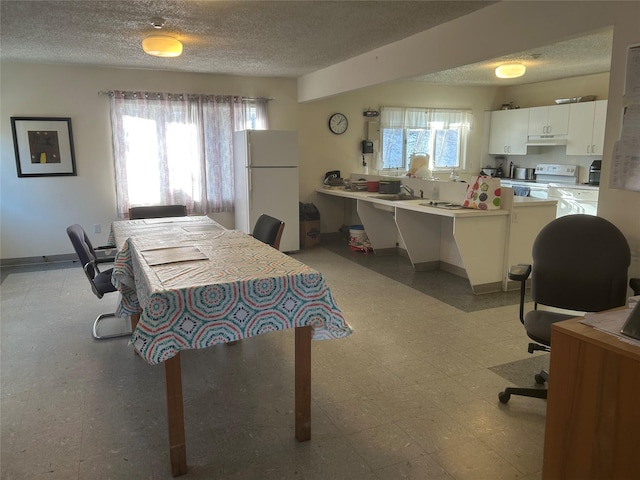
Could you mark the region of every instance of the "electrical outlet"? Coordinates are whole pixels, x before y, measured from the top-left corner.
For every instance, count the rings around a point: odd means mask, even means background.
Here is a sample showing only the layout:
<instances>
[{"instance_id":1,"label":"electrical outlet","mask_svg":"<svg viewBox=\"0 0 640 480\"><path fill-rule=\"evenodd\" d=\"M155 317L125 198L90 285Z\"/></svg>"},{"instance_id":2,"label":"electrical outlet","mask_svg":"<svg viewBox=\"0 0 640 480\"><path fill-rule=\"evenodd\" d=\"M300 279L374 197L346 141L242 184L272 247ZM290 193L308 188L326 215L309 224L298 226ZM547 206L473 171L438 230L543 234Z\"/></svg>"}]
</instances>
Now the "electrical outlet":
<instances>
[{"instance_id":1,"label":"electrical outlet","mask_svg":"<svg viewBox=\"0 0 640 480\"><path fill-rule=\"evenodd\" d=\"M93 225L94 233L98 234L101 233L101 225L99 224L95 224Z\"/></svg>"}]
</instances>

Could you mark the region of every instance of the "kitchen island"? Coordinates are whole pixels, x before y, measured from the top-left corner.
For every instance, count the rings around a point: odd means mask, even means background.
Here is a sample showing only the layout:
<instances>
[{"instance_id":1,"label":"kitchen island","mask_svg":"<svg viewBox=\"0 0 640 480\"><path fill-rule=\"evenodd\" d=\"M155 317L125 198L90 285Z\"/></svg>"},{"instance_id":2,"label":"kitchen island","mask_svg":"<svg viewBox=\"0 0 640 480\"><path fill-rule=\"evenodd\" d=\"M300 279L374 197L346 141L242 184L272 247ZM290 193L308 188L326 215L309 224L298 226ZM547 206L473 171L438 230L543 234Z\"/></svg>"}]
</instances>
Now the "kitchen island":
<instances>
[{"instance_id":1,"label":"kitchen island","mask_svg":"<svg viewBox=\"0 0 640 480\"><path fill-rule=\"evenodd\" d=\"M541 228L555 218L556 202L552 200L543 200L527 197L514 197L512 189L503 188L501 209L487 211L431 205L435 200L424 198L391 200L397 196L387 196L372 192L354 191L337 188L317 188L319 194L355 200L357 213L375 253L384 254L406 252L415 271L442 269L468 279L474 293L479 294L510 289L507 273L509 266L516 263L530 263L533 240ZM464 184L455 185L448 182L438 182L443 187L459 189L466 188ZM446 202L449 198L441 195L439 202ZM453 198L463 198L464 193L459 196L453 192Z\"/></svg>"}]
</instances>

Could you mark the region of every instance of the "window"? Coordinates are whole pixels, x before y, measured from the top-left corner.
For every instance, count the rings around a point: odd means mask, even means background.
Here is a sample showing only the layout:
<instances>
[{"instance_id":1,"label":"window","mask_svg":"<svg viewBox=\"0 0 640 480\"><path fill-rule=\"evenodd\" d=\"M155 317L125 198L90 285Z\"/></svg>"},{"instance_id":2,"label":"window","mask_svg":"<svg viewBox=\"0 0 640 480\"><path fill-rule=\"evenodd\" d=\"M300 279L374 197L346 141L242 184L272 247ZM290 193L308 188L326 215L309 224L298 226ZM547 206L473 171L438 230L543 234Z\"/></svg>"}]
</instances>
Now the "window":
<instances>
[{"instance_id":1,"label":"window","mask_svg":"<svg viewBox=\"0 0 640 480\"><path fill-rule=\"evenodd\" d=\"M395 170L403 172L407 170L410 162L411 156L415 154L427 154L430 159L429 170L464 169L466 164L466 154L468 138L472 116L470 111L460 110L417 108L381 107L381 146L383 169L390 171Z\"/></svg>"},{"instance_id":2,"label":"window","mask_svg":"<svg viewBox=\"0 0 640 480\"><path fill-rule=\"evenodd\" d=\"M267 129L266 99L247 99L231 96L213 96L115 91L112 96L111 107L118 213L121 218L125 218L130 206L166 204L185 204L191 213L225 212L233 210L234 203L233 172L233 131L245 129Z\"/></svg>"}]
</instances>

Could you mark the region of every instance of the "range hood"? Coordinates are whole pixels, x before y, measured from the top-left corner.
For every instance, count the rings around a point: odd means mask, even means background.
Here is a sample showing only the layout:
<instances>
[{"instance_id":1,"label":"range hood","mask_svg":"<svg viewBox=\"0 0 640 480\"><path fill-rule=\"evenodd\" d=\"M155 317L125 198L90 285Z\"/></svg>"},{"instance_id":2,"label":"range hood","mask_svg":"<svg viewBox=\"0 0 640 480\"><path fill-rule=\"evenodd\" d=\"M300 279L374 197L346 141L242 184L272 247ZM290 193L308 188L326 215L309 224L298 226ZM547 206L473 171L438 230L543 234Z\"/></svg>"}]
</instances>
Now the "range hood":
<instances>
[{"instance_id":1,"label":"range hood","mask_svg":"<svg viewBox=\"0 0 640 480\"><path fill-rule=\"evenodd\" d=\"M567 143L567 135L560 135L556 136L550 135L529 135L527 141L526 146L565 146Z\"/></svg>"}]
</instances>

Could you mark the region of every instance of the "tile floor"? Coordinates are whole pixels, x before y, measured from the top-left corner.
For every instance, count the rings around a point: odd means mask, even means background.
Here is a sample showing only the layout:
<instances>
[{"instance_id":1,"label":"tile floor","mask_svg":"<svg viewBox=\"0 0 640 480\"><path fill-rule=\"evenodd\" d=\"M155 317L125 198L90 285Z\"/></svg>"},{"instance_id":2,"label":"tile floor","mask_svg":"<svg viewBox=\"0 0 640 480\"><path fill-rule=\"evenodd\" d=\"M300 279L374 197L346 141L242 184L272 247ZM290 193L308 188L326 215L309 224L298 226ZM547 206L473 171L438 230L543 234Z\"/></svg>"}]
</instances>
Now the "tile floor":
<instances>
[{"instance_id":1,"label":"tile floor","mask_svg":"<svg viewBox=\"0 0 640 480\"><path fill-rule=\"evenodd\" d=\"M514 396L508 405L499 404L496 393L510 383L491 368L528 358L526 337L518 321L516 300L500 295L490 302L472 298L469 288L452 295L429 296L428 289L445 289L446 280L434 282L394 280L394 275L370 269L342 250L317 248L294 255L323 273L355 334L342 340L312 342L312 441L296 443L293 431L293 331L277 332L248 339L232 347L222 346L182 353L188 469L188 479L369 480L421 479L458 480L540 479L546 402ZM97 341L91 337L91 320L99 313L115 308L117 294L98 300L90 292L80 268L74 264L3 268L1 298L1 480L31 479L170 479L162 366L150 366L134 355L125 338Z\"/></svg>"}]
</instances>

